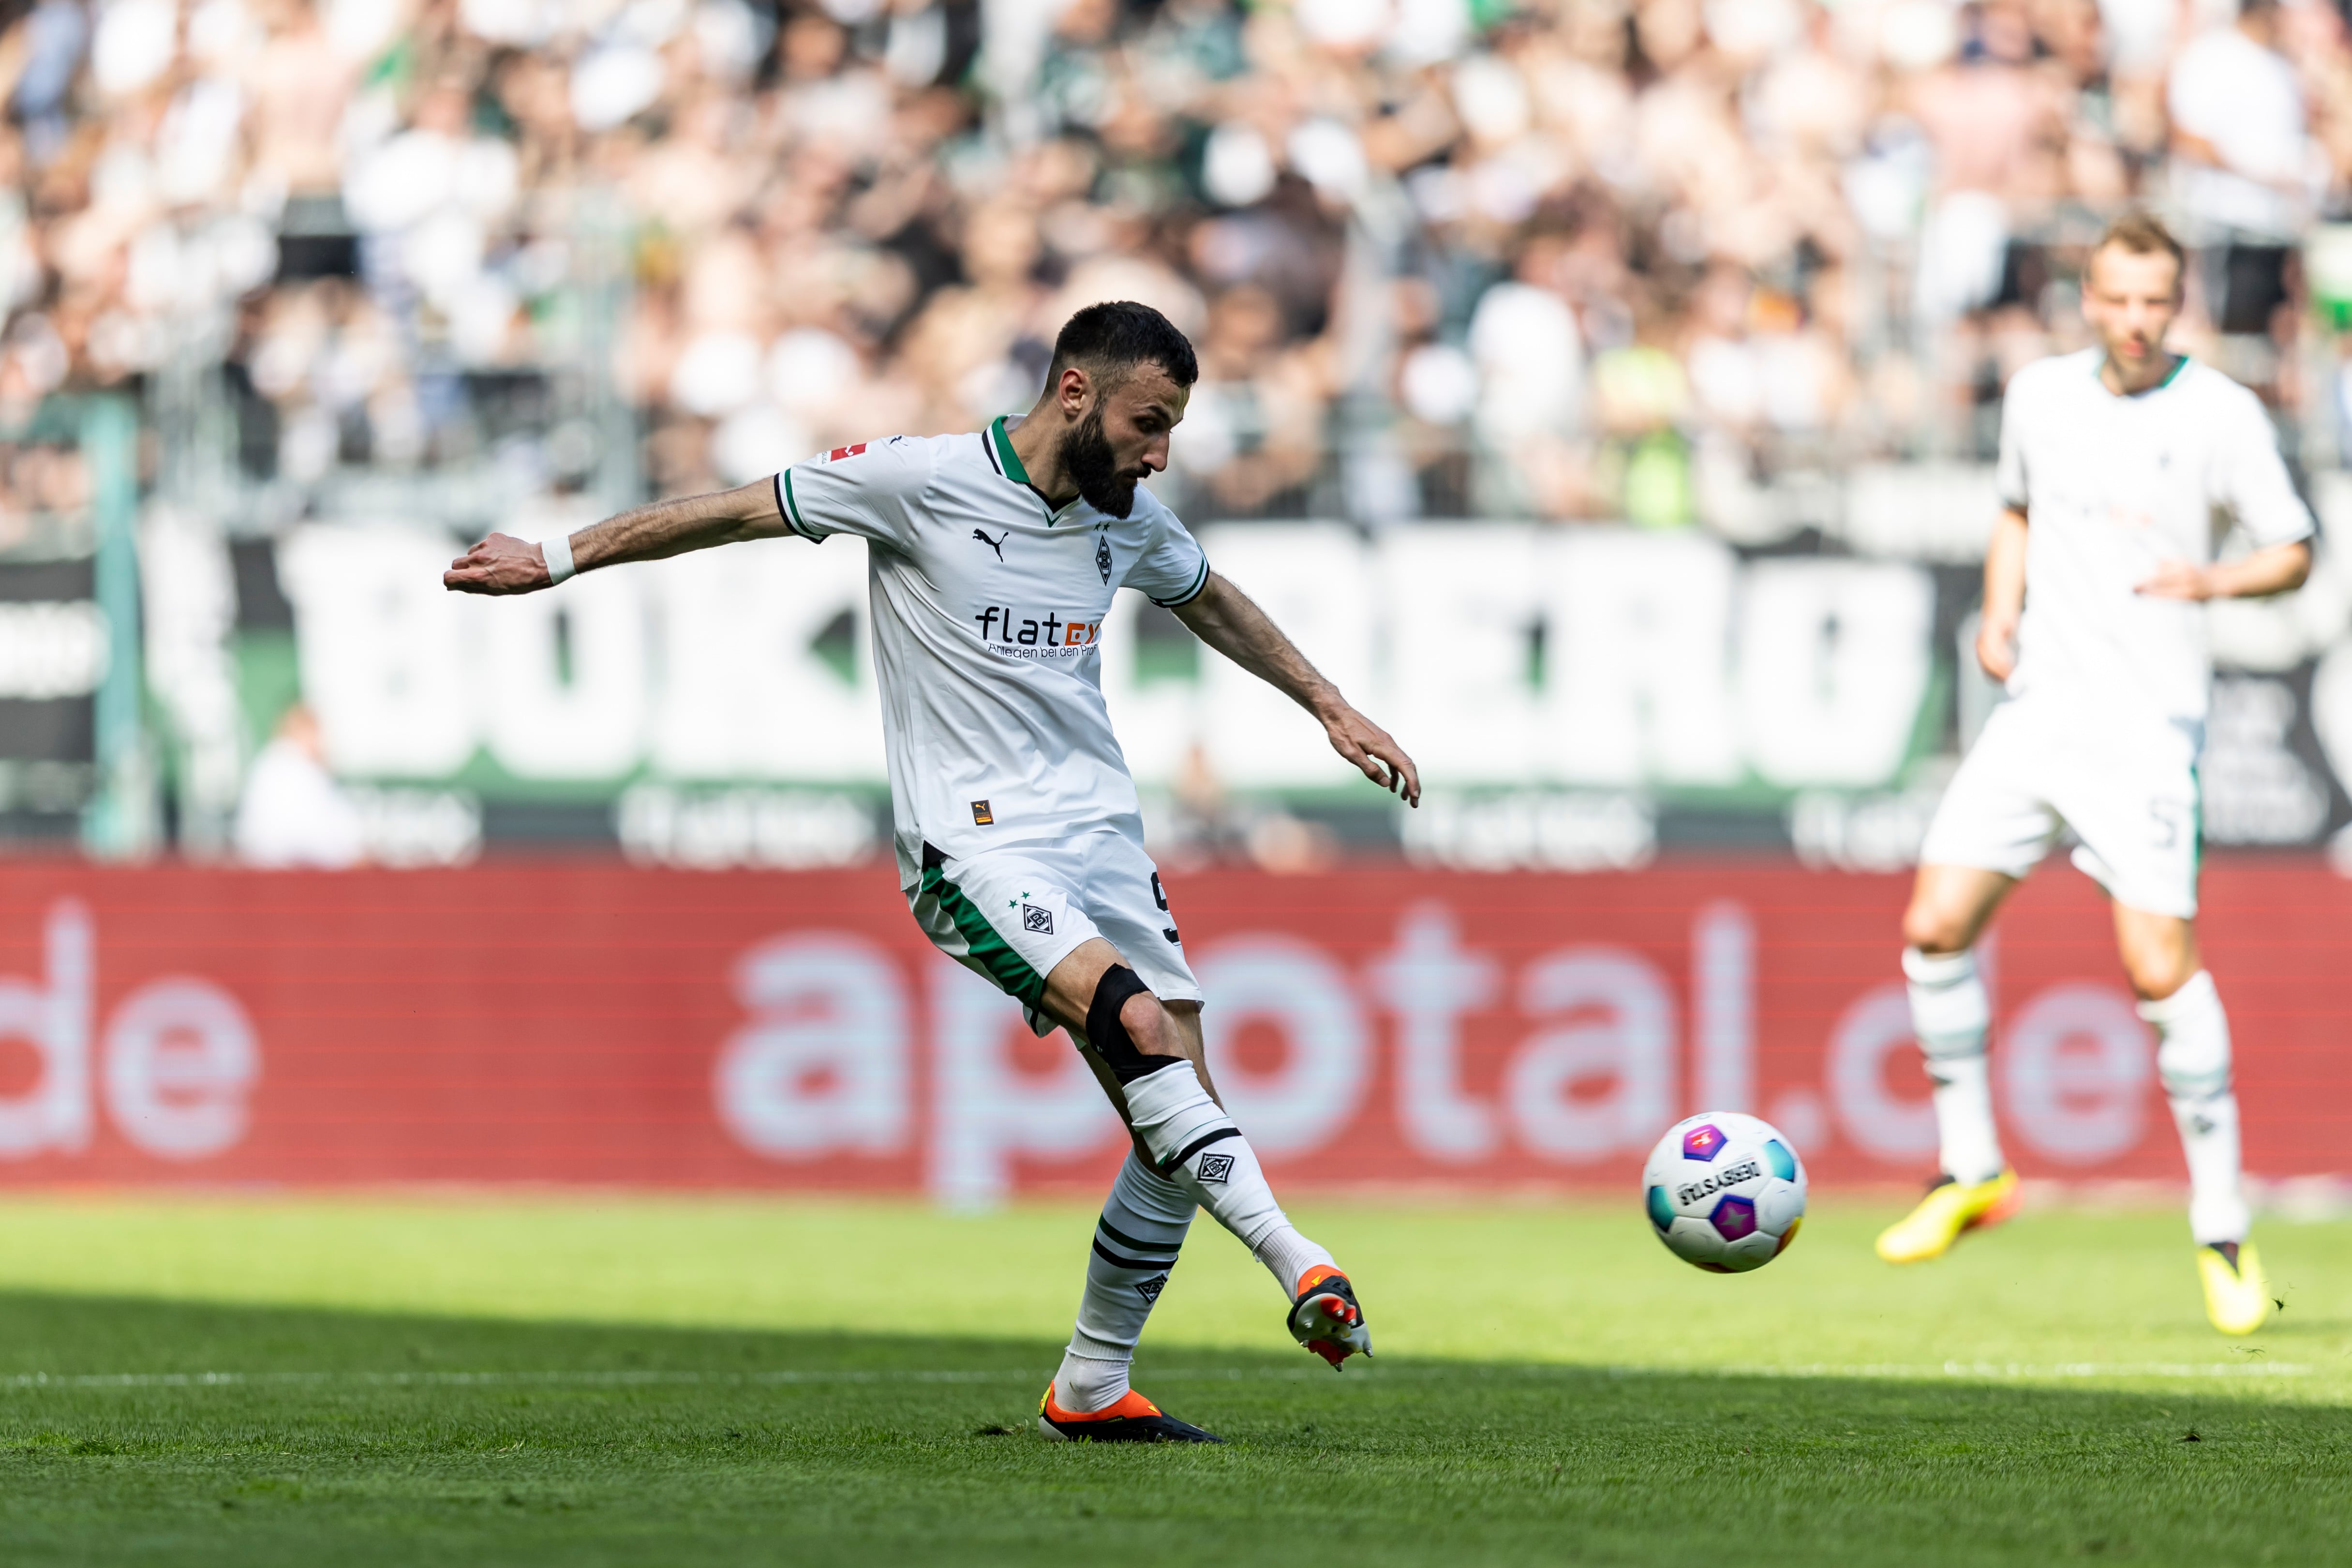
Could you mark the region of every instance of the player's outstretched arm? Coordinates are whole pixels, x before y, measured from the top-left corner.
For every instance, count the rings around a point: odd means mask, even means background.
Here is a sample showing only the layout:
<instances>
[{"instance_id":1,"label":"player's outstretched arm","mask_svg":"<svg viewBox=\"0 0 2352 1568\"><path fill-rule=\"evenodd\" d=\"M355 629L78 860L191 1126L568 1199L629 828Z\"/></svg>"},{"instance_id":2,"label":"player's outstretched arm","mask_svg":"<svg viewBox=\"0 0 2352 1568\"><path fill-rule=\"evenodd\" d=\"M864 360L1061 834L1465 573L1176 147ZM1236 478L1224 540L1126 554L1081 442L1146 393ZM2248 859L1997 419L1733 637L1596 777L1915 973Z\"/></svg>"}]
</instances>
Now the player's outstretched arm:
<instances>
[{"instance_id":1,"label":"player's outstretched arm","mask_svg":"<svg viewBox=\"0 0 2352 1568\"><path fill-rule=\"evenodd\" d=\"M2309 576L2314 558L2308 542L2295 541L2262 548L2238 559L2201 565L2183 561L2167 561L2136 587L2137 592L2148 596L2196 601L2221 598L2264 596L2300 587Z\"/></svg>"},{"instance_id":2,"label":"player's outstretched arm","mask_svg":"<svg viewBox=\"0 0 2352 1568\"><path fill-rule=\"evenodd\" d=\"M1205 644L1298 702L1322 723L1334 750L1373 782L1399 795L1410 805L1417 806L1421 792L1415 763L1386 731L1353 708L1256 605L1230 582L1213 571L1201 593L1174 612Z\"/></svg>"},{"instance_id":3,"label":"player's outstretched arm","mask_svg":"<svg viewBox=\"0 0 2352 1568\"><path fill-rule=\"evenodd\" d=\"M790 527L779 511L772 483L764 479L734 489L656 502L620 513L568 537L573 573L620 563L660 559L709 547L786 533ZM443 577L446 589L495 595L528 593L551 586L555 580L542 546L493 532L456 561Z\"/></svg>"}]
</instances>

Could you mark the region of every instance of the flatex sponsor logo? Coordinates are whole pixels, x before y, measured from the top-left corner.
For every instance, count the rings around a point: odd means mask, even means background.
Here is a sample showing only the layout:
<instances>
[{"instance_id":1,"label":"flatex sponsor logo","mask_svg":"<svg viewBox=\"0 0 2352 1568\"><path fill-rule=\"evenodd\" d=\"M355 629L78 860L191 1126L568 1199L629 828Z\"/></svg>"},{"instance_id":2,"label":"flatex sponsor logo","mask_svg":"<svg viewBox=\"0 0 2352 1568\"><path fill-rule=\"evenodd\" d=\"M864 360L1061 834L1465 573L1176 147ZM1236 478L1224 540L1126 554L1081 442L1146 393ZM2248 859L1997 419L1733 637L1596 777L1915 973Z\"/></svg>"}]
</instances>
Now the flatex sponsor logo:
<instances>
[{"instance_id":1,"label":"flatex sponsor logo","mask_svg":"<svg viewBox=\"0 0 2352 1568\"><path fill-rule=\"evenodd\" d=\"M1020 612L1009 606L990 606L973 618L990 649L1021 658L1076 658L1092 649L1100 636L1102 621L1077 615Z\"/></svg>"}]
</instances>

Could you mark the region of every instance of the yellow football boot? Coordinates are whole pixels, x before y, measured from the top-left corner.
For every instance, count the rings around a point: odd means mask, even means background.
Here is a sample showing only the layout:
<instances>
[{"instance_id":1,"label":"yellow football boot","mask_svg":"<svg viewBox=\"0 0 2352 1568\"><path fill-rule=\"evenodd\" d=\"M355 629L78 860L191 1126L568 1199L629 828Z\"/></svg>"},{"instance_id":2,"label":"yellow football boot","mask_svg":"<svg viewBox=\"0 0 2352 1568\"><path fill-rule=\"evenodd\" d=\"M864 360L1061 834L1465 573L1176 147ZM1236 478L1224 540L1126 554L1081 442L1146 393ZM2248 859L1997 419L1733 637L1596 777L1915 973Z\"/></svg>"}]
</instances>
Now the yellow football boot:
<instances>
[{"instance_id":1,"label":"yellow football boot","mask_svg":"<svg viewBox=\"0 0 2352 1568\"><path fill-rule=\"evenodd\" d=\"M2199 1247L2197 1259L2210 1320L2217 1330L2228 1335L2247 1335L2256 1331L2266 1320L2273 1303L2256 1248L2250 1243L2221 1243Z\"/></svg>"},{"instance_id":2,"label":"yellow football boot","mask_svg":"<svg viewBox=\"0 0 2352 1568\"><path fill-rule=\"evenodd\" d=\"M1911 1263L1940 1258L1965 1231L1996 1225L2017 1211L2021 1187L2014 1171L2005 1169L1990 1181L1963 1184L1947 1177L1938 1182L1910 1214L1882 1233L1876 1240L1876 1255L1889 1263Z\"/></svg>"}]
</instances>

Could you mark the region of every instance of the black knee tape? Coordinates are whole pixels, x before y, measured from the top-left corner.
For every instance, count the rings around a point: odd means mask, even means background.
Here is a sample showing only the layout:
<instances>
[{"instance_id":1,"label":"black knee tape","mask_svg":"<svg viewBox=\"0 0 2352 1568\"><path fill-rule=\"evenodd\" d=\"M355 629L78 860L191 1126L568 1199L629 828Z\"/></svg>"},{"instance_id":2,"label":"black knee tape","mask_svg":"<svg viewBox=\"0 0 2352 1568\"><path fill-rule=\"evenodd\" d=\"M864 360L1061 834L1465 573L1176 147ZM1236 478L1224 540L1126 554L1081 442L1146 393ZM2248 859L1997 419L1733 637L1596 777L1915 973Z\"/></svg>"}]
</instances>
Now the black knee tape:
<instances>
[{"instance_id":1,"label":"black knee tape","mask_svg":"<svg viewBox=\"0 0 2352 1568\"><path fill-rule=\"evenodd\" d=\"M1176 1057L1145 1056L1136 1048L1119 1015L1129 997L1151 994L1130 967L1114 964L1102 975L1089 1006L1085 1026L1089 1043L1122 1084L1129 1083L1183 1059Z\"/></svg>"}]
</instances>

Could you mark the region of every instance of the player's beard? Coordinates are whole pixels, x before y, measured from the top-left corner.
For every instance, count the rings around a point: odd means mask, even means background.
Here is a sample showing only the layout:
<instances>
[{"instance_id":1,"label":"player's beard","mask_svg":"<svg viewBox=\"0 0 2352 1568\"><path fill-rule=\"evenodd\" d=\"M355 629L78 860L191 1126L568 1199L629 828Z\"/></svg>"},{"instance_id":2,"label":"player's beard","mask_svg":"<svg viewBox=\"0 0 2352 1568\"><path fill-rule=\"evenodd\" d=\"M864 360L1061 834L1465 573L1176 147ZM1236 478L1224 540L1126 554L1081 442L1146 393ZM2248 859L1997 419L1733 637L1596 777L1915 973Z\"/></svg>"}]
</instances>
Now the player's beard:
<instances>
[{"instance_id":1,"label":"player's beard","mask_svg":"<svg viewBox=\"0 0 2352 1568\"><path fill-rule=\"evenodd\" d=\"M1076 482L1082 499L1099 510L1115 518L1127 519L1133 507L1138 478L1121 473L1114 452L1104 433L1101 406L1098 401L1076 427L1064 437L1059 453L1064 470Z\"/></svg>"}]
</instances>

